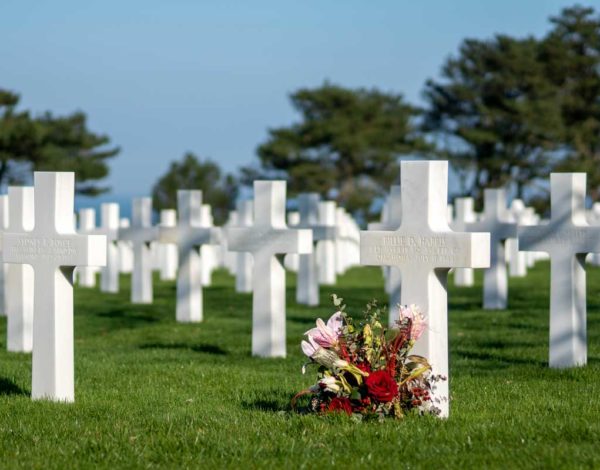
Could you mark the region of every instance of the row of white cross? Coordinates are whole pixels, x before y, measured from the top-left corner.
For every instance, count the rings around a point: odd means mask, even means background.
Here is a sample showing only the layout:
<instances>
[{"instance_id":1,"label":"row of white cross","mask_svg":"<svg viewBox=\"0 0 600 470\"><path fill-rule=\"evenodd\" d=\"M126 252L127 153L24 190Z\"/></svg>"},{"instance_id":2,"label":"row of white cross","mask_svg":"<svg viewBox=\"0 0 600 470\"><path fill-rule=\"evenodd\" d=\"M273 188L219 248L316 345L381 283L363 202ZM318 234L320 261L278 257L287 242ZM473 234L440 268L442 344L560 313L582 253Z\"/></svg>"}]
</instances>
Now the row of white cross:
<instances>
[{"instance_id":1,"label":"row of white cross","mask_svg":"<svg viewBox=\"0 0 600 470\"><path fill-rule=\"evenodd\" d=\"M297 253L305 270L317 277L313 253L316 241L332 241L339 233L333 224L318 226L313 195L299 200L301 213L308 214L294 230L286 226L286 184L281 181L255 181L254 187L253 223L243 211L238 215L245 221L220 233L215 227L201 227L201 191L178 191L178 223L174 226L152 226L150 199L134 205L130 229L118 229L118 209L103 209L103 226L93 234L76 234L73 223L74 177L72 173L37 172L35 176L35 188L9 188L9 229L4 233L2 259L12 269L23 269L29 264L35 273L33 296L33 333L32 397L73 402L73 269L78 266L104 266L107 262L117 264L116 240L127 240L133 243L135 265L133 271L134 301L147 302L153 298L149 246L151 240L178 245L177 316L178 321L196 321L202 310L201 263L197 247L225 238L228 251L246 254L236 260L246 269L252 264L253 319L252 326L252 351L255 356L270 357L285 356L285 272L276 255ZM448 377L447 302L446 277L451 268L473 269L490 267L490 260L503 258L503 240L517 236L520 251L546 251L551 259L551 279L550 367L566 367L585 364L587 357L584 255L600 252L600 227L589 226L585 218L585 174L555 174L551 175L552 217L548 224L517 227L501 220L505 204L497 193L486 191L484 218L464 224L463 232L453 231L447 222L447 162L415 162L401 163L400 207L389 207L387 224L360 233L360 264L389 267L397 275L389 276L393 302L418 305L427 313L429 327L415 347L417 353L428 358L436 374ZM438 384L435 396L444 417L448 415L448 381ZM114 288L118 274L102 278L108 289ZM35 216L27 220L18 217L32 204ZM485 300L492 306L502 305L502 289L495 298ZM306 302L313 302L318 293L308 287ZM496 282L502 274L495 269L485 274Z\"/></svg>"}]
</instances>

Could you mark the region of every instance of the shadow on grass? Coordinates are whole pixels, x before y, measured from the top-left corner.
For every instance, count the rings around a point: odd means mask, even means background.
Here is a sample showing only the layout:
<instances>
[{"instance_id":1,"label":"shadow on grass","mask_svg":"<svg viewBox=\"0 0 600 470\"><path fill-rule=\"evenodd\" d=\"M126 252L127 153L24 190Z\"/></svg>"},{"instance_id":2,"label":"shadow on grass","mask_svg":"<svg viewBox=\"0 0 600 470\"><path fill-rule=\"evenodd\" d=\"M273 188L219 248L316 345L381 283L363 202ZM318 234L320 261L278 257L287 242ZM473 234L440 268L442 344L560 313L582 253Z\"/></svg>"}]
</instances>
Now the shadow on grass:
<instances>
[{"instance_id":1,"label":"shadow on grass","mask_svg":"<svg viewBox=\"0 0 600 470\"><path fill-rule=\"evenodd\" d=\"M315 318L313 317L305 316L307 317L301 316L291 315L287 317L287 320L292 322L304 324L309 325L314 325L315 323Z\"/></svg>"},{"instance_id":2,"label":"shadow on grass","mask_svg":"<svg viewBox=\"0 0 600 470\"><path fill-rule=\"evenodd\" d=\"M196 352L217 355L229 355L228 351L227 351L216 345L206 344L197 344L195 345L183 343L147 343L140 345L140 349L153 349L176 350L190 350Z\"/></svg>"},{"instance_id":3,"label":"shadow on grass","mask_svg":"<svg viewBox=\"0 0 600 470\"><path fill-rule=\"evenodd\" d=\"M143 323L154 323L160 321L158 317L145 313L136 312L131 310L121 309L118 308L100 312L96 315L101 318L118 320L121 326L133 327Z\"/></svg>"},{"instance_id":4,"label":"shadow on grass","mask_svg":"<svg viewBox=\"0 0 600 470\"><path fill-rule=\"evenodd\" d=\"M280 402L273 400L256 400L248 403L247 401L242 402L242 408L250 410L255 410L272 413L291 412L291 405L289 404L282 405Z\"/></svg>"},{"instance_id":5,"label":"shadow on grass","mask_svg":"<svg viewBox=\"0 0 600 470\"><path fill-rule=\"evenodd\" d=\"M524 365L542 367L547 366L547 362L534 359L510 357L483 351L465 351L455 352L459 359L467 359L477 361L479 361L471 366L471 367L483 370L491 370L496 369L499 367L507 367L517 365Z\"/></svg>"},{"instance_id":6,"label":"shadow on grass","mask_svg":"<svg viewBox=\"0 0 600 470\"><path fill-rule=\"evenodd\" d=\"M0 395L18 395L29 396L30 394L29 392L23 389L16 384L12 380L5 378L0 378Z\"/></svg>"}]
</instances>

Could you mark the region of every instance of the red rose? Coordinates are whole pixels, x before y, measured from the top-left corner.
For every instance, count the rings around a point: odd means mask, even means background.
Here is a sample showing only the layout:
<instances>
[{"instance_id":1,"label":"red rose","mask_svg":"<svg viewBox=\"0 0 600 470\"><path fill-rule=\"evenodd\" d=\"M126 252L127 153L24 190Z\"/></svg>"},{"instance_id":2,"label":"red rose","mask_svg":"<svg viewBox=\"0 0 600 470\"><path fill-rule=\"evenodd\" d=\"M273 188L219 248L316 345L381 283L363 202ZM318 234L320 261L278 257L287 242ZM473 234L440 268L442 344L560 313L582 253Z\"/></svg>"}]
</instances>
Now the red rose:
<instances>
[{"instance_id":1,"label":"red rose","mask_svg":"<svg viewBox=\"0 0 600 470\"><path fill-rule=\"evenodd\" d=\"M369 395L376 400L383 403L392 401L398 394L398 386L391 374L385 370L380 370L371 373L365 380L366 387Z\"/></svg>"},{"instance_id":2,"label":"red rose","mask_svg":"<svg viewBox=\"0 0 600 470\"><path fill-rule=\"evenodd\" d=\"M329 412L344 412L348 415L352 415L352 407L351 403L349 399L345 397L334 397L329 404L328 409Z\"/></svg>"}]
</instances>

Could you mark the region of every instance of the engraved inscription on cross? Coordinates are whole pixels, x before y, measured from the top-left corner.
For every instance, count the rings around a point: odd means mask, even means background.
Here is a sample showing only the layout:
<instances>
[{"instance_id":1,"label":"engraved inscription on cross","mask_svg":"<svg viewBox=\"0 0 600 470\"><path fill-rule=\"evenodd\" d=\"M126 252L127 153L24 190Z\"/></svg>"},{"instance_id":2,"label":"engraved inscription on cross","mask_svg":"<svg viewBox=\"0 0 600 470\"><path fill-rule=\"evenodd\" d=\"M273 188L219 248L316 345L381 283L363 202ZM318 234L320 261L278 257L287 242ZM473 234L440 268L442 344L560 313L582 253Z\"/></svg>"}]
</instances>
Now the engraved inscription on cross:
<instances>
[{"instance_id":1,"label":"engraved inscription on cross","mask_svg":"<svg viewBox=\"0 0 600 470\"><path fill-rule=\"evenodd\" d=\"M282 181L254 181L254 222L252 227L232 227L227 229L228 246L231 251L248 252L253 255L253 313L252 336L252 354L256 356L269 357L286 357L285 300L285 270L275 255L290 253L306 254L312 252L312 234L310 230L302 229L289 229L285 224L286 183Z\"/></svg>"},{"instance_id":2,"label":"engraved inscription on cross","mask_svg":"<svg viewBox=\"0 0 600 470\"><path fill-rule=\"evenodd\" d=\"M220 242L220 231L213 227L201 227L202 191L198 190L177 190L178 204L178 221L175 227L159 226L159 239L161 243L175 244L178 248L177 292L176 315L177 322L202 322L203 314L202 277L202 262L199 247L206 244L216 244Z\"/></svg>"},{"instance_id":3,"label":"engraved inscription on cross","mask_svg":"<svg viewBox=\"0 0 600 470\"><path fill-rule=\"evenodd\" d=\"M585 211L586 173L552 173L551 178L551 218L548 224L535 226L519 226L518 231L519 250L549 253L551 266L549 366L555 368L573 367L587 364L586 313L586 282L585 259L586 254L600 252L600 227L587 224Z\"/></svg>"},{"instance_id":4,"label":"engraved inscription on cross","mask_svg":"<svg viewBox=\"0 0 600 470\"><path fill-rule=\"evenodd\" d=\"M417 304L427 316L429 326L415 346L415 353L427 357L432 366L433 373L448 377L447 289L446 284L448 271L455 267L486 268L489 264L489 233L455 233L449 228L447 220L447 201L448 163L444 161L410 161L401 163L402 219L400 227L394 231L362 231L360 245L361 265L395 266L400 269L402 282L401 304ZM434 395L436 406L440 408L442 417L449 416L448 380L437 383L437 389Z\"/></svg>"},{"instance_id":5,"label":"engraved inscription on cross","mask_svg":"<svg viewBox=\"0 0 600 470\"><path fill-rule=\"evenodd\" d=\"M35 172L34 177L34 229L28 232L9 232L5 234L4 263L30 264L34 271L34 309L32 375L32 398L72 402L74 398L73 304L73 269L78 266L103 266L106 262L106 237L99 235L82 235L75 232L73 216L74 198L74 172Z\"/></svg>"}]
</instances>

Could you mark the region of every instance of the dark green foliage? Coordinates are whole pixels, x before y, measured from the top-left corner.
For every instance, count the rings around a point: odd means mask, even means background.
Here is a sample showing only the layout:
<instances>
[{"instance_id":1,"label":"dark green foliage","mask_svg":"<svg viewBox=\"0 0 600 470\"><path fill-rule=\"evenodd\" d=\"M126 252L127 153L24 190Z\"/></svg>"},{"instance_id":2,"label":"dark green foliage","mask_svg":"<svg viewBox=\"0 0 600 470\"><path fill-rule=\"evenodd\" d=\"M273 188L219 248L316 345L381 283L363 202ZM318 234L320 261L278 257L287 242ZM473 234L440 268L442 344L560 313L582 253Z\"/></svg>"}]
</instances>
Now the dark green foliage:
<instances>
[{"instance_id":1,"label":"dark green foliage","mask_svg":"<svg viewBox=\"0 0 600 470\"><path fill-rule=\"evenodd\" d=\"M512 185L517 196L522 197L527 187L533 187L551 171L588 171L594 196L600 197L600 63L600 16L590 8L574 7L563 10L559 17L551 19L553 27L546 37L518 39L500 35L490 40L467 39L462 43L457 56L447 60L442 69L441 80L427 82L424 94L429 104L424 121L424 130L432 133L437 139L439 156L449 159L462 177L463 193L481 198L482 188Z\"/></svg>"},{"instance_id":2,"label":"dark green foliage","mask_svg":"<svg viewBox=\"0 0 600 470\"><path fill-rule=\"evenodd\" d=\"M398 178L397 157L427 149L426 143L415 133L414 119L418 113L417 109L405 103L401 95L390 94L375 90L359 89L353 90L327 83L314 89L301 89L290 95L293 108L302 116L300 122L289 126L269 130L269 138L257 150L261 165L260 171L247 174L246 180L258 177L282 177L288 179L288 190L291 196L301 192L312 191L334 198L351 212L364 217L374 198L383 195Z\"/></svg>"},{"instance_id":3,"label":"dark green foliage","mask_svg":"<svg viewBox=\"0 0 600 470\"><path fill-rule=\"evenodd\" d=\"M200 160L193 153L187 152L181 162L172 162L168 170L155 184L152 192L154 208L158 210L169 208L177 209L177 190L189 189L202 190L202 196L203 202L211 205L214 218L217 224L223 224L227 219L229 212L233 207L237 196L238 186L236 179L228 174L224 174L218 164L209 159Z\"/></svg>"},{"instance_id":4,"label":"dark green foliage","mask_svg":"<svg viewBox=\"0 0 600 470\"><path fill-rule=\"evenodd\" d=\"M547 366L548 343L549 265L541 262L525 279L511 279L509 311L481 311L481 275L474 288L449 288L449 321L451 417L446 421L411 416L402 421L358 424L343 416L323 417L291 413L289 402L294 393L312 384L315 375L300 373L304 358L298 346L304 332L314 326L315 317L328 318L332 312L329 295L333 290L343 298L349 313L359 316L366 303L373 298L385 299L379 268L356 269L341 277L337 287L320 291L322 307L310 308L295 304L294 276L288 274L287 342L289 358L272 360L250 357L251 295L234 294L233 279L219 271L212 286L205 289L205 322L196 325L175 323L175 284L156 281L154 305L129 304L129 277L124 277L120 295L101 294L97 289L75 289L75 337L76 403L68 406L29 400L31 355L6 353L5 318L0 318L0 449L3 468L349 468L600 468L600 404L600 270L588 267L588 318L589 366L572 370L550 370Z\"/></svg>"},{"instance_id":5,"label":"dark green foliage","mask_svg":"<svg viewBox=\"0 0 600 470\"><path fill-rule=\"evenodd\" d=\"M546 79L544 66L539 59L540 45L534 38L519 40L504 36L498 36L491 40L485 41L468 39L463 42L457 57L450 58L444 65L442 71L443 80L439 82L428 80L424 94L430 105L425 117L424 128L448 139L444 140L441 155L450 159L463 178L464 193L481 198L481 188L502 186L513 182L520 197L526 185L538 178L547 176L551 163L550 152L557 148L561 131L560 109L555 99L555 89Z\"/></svg>"},{"instance_id":6,"label":"dark green foliage","mask_svg":"<svg viewBox=\"0 0 600 470\"><path fill-rule=\"evenodd\" d=\"M591 8L574 7L565 9L559 17L552 18L553 28L543 42L543 57L548 69L547 77L556 88L560 90L557 99L560 105L565 131L563 138L560 142L565 150L567 157L557 168L562 171L587 171L592 195L596 201L600 198L600 15Z\"/></svg>"},{"instance_id":7,"label":"dark green foliage","mask_svg":"<svg viewBox=\"0 0 600 470\"><path fill-rule=\"evenodd\" d=\"M31 181L31 172L36 170L57 171L76 171L76 190L78 194L97 195L109 189L99 185L99 181L107 177L109 170L107 161L119 152L119 148L107 148L111 140L106 136L96 134L87 129L86 117L84 113L78 112L62 117L53 116L49 111L38 117L32 117L29 112L16 110L20 98L16 94L0 89L0 186L5 187L10 184L23 184Z\"/></svg>"}]
</instances>

